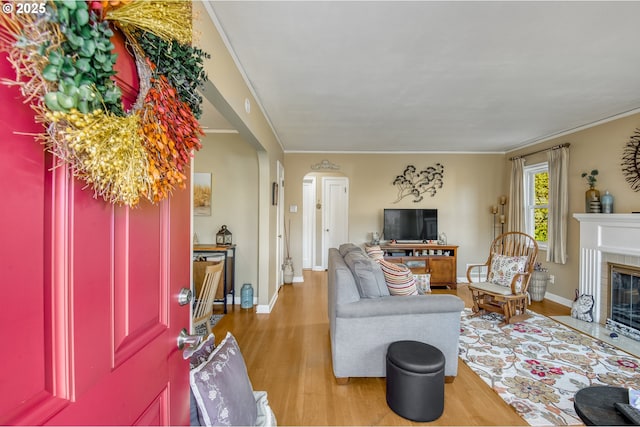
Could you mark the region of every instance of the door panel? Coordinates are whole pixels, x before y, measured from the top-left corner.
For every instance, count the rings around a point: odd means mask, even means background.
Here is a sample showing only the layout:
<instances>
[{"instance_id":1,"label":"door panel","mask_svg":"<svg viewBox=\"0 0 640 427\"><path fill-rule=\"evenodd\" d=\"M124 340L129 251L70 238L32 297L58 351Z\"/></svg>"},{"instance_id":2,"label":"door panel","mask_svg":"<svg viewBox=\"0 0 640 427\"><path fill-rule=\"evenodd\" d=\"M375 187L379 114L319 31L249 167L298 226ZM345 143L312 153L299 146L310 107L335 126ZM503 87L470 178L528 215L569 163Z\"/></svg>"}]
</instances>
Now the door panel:
<instances>
[{"instance_id":1,"label":"door panel","mask_svg":"<svg viewBox=\"0 0 640 427\"><path fill-rule=\"evenodd\" d=\"M0 337L4 342L0 367L0 424L105 425L157 424L184 425L189 420L188 367L175 343L180 329L189 325L189 305L179 307L176 297L181 287L188 287L190 262L190 194L185 190L175 190L172 198L157 205L145 203L134 209L112 205L94 197L92 191L71 177L71 171L65 166L52 167L52 159L32 137L13 132L32 133L42 132L42 126L34 123L32 110L22 103L16 88L0 85L0 119L3 125L0 131L0 239L0 258L3 284L8 296L0 301ZM0 59L0 77L16 77L3 55Z\"/></svg>"},{"instance_id":2,"label":"door panel","mask_svg":"<svg viewBox=\"0 0 640 427\"><path fill-rule=\"evenodd\" d=\"M19 90L0 84L0 151L0 195L2 199L0 206L0 250L1 283L8 297L0 299L0 338L3 342L2 359L0 366L0 425L10 424L20 419L25 424L37 423L42 417L41 413L59 409L66 401L54 397L51 392L54 375L52 362L51 331L44 329L45 313L42 309L50 299L45 294L43 285L45 274L44 263L45 243L42 237L45 230L45 157L42 147L25 134L39 131L42 127L34 122L31 110L21 105ZM15 78L14 74L9 65L5 54L0 54L0 78ZM14 134L14 129L22 134Z\"/></svg>"},{"instance_id":3,"label":"door panel","mask_svg":"<svg viewBox=\"0 0 640 427\"><path fill-rule=\"evenodd\" d=\"M167 286L167 276L160 273L166 269L165 258L161 253L161 238L160 233L163 227L167 227L166 216L161 214L166 208L166 204L162 204L158 209L151 209L149 205L142 209L134 209L116 208L114 224L114 265L115 269L114 286L114 304L113 323L115 352L114 357L114 368L141 349L166 328L167 322L165 313L166 309L162 304L164 292Z\"/></svg>"},{"instance_id":4,"label":"door panel","mask_svg":"<svg viewBox=\"0 0 640 427\"><path fill-rule=\"evenodd\" d=\"M323 268L327 269L328 257L328 249L332 247L337 247L341 244L349 241L348 232L348 205L349 201L348 192L348 179L345 177L322 177L323 187L323 248L322 250Z\"/></svg>"}]
</instances>

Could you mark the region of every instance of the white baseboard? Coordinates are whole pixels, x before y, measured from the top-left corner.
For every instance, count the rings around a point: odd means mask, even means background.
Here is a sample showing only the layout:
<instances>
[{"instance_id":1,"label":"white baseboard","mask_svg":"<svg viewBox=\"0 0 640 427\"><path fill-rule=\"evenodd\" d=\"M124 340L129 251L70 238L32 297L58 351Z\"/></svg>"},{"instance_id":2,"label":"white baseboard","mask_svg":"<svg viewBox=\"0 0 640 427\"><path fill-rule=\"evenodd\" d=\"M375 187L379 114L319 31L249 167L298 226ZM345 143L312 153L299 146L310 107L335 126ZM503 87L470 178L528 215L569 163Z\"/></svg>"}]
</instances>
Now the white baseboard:
<instances>
[{"instance_id":1,"label":"white baseboard","mask_svg":"<svg viewBox=\"0 0 640 427\"><path fill-rule=\"evenodd\" d=\"M545 295L545 299L549 299L551 301L558 303L567 307L571 307L573 302L573 301L548 292L546 292Z\"/></svg>"},{"instance_id":2,"label":"white baseboard","mask_svg":"<svg viewBox=\"0 0 640 427\"><path fill-rule=\"evenodd\" d=\"M257 305L256 308L256 313L261 314L266 314L270 313L273 309L278 298L278 296L279 292L275 292L273 297L268 305Z\"/></svg>"},{"instance_id":3,"label":"white baseboard","mask_svg":"<svg viewBox=\"0 0 640 427\"><path fill-rule=\"evenodd\" d=\"M303 283L304 281L304 280L303 276L294 276L293 281L293 283Z\"/></svg>"},{"instance_id":4,"label":"white baseboard","mask_svg":"<svg viewBox=\"0 0 640 427\"><path fill-rule=\"evenodd\" d=\"M325 269L321 266L314 266L313 268L312 266L312 271L325 271Z\"/></svg>"}]
</instances>

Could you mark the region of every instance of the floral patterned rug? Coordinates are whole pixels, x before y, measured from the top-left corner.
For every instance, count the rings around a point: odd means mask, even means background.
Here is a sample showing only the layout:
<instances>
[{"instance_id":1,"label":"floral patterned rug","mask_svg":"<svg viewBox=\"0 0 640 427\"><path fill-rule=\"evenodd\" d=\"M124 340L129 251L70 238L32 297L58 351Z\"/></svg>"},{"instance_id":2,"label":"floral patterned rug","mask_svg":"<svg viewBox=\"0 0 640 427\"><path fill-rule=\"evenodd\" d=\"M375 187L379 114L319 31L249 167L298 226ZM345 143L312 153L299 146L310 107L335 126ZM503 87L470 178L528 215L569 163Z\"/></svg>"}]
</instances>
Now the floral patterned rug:
<instances>
[{"instance_id":1,"label":"floral patterned rug","mask_svg":"<svg viewBox=\"0 0 640 427\"><path fill-rule=\"evenodd\" d=\"M573 409L573 397L578 390L593 385L610 385L640 389L640 360L608 344L569 328L547 317L530 312L531 317L520 323L498 327L503 318L493 313L472 318L471 309L465 309L461 318L460 358L491 387L531 425L578 425L583 424Z\"/></svg>"}]
</instances>

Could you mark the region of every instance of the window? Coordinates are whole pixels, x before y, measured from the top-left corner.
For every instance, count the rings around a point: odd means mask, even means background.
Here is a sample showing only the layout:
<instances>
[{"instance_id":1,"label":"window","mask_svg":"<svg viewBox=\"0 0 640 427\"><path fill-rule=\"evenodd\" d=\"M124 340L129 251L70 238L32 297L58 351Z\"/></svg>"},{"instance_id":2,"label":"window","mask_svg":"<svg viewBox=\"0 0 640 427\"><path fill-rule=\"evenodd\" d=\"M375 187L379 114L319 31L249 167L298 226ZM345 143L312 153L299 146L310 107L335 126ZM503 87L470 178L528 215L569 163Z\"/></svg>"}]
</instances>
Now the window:
<instances>
[{"instance_id":1,"label":"window","mask_svg":"<svg viewBox=\"0 0 640 427\"><path fill-rule=\"evenodd\" d=\"M524 167L525 205L525 222L526 232L534 237L542 248L546 248L548 227L549 180L548 167L548 163L546 162Z\"/></svg>"}]
</instances>

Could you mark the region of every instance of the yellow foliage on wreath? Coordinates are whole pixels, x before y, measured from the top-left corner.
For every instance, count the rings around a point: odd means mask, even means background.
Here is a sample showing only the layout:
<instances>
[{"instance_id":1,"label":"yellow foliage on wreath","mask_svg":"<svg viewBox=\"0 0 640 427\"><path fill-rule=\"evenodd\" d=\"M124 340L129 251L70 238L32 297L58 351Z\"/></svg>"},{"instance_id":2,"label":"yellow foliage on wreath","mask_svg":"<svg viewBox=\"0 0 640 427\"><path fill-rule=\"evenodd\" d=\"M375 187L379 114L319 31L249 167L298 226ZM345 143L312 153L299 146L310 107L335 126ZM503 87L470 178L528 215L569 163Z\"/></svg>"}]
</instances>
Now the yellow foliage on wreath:
<instances>
[{"instance_id":1,"label":"yellow foliage on wreath","mask_svg":"<svg viewBox=\"0 0 640 427\"><path fill-rule=\"evenodd\" d=\"M134 35L146 31L164 40L187 44L191 41L191 5L189 0L155 1L151 0L91 1L79 8L75 0L52 0L47 3L49 14L8 14L0 17L0 50L6 51L16 73L16 81L3 83L18 85L25 99L35 111L37 121L45 126L45 132L37 137L59 161L68 163L75 177L84 181L92 188L95 194L112 203L136 206L143 197L155 203L169 197L175 187L185 187L186 170L193 152L201 147L199 138L203 133L188 103L180 99L180 95L165 76L158 75L156 67L145 55ZM56 69L71 72L69 64L81 69L87 66L78 55L68 55L62 47L70 44L83 49L84 57L92 54L92 43L72 34L65 36L57 20L68 19L69 14L85 26L90 19L112 22L121 29L134 53L140 81L140 92L131 112L119 115L105 108L82 112L75 108L65 108L73 102L86 102L108 94L95 94L90 85L73 87L68 78L58 79L51 75Z\"/></svg>"}]
</instances>

